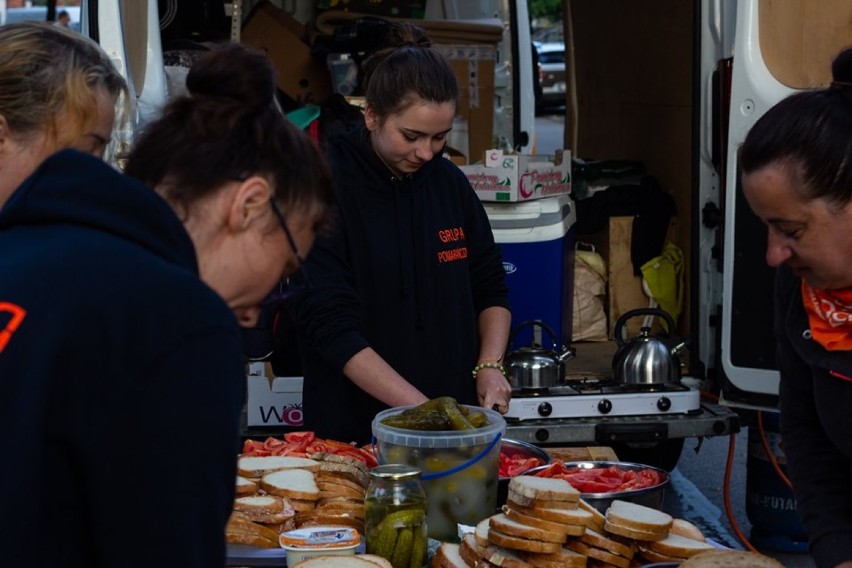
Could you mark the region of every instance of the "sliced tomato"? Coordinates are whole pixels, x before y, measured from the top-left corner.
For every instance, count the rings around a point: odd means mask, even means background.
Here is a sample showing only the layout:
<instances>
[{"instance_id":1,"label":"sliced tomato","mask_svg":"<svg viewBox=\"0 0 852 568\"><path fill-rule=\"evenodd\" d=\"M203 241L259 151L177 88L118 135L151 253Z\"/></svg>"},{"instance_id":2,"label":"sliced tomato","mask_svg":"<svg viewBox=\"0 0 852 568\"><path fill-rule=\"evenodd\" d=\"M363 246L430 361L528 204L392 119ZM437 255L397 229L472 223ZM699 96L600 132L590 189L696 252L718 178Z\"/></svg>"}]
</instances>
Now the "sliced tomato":
<instances>
[{"instance_id":1,"label":"sliced tomato","mask_svg":"<svg viewBox=\"0 0 852 568\"><path fill-rule=\"evenodd\" d=\"M328 445L323 441L319 440L315 440L306 446L305 453L309 455L316 453L328 453L331 451Z\"/></svg>"},{"instance_id":2,"label":"sliced tomato","mask_svg":"<svg viewBox=\"0 0 852 568\"><path fill-rule=\"evenodd\" d=\"M264 448L272 451L286 444L284 440L272 437L268 437L263 443Z\"/></svg>"},{"instance_id":3,"label":"sliced tomato","mask_svg":"<svg viewBox=\"0 0 852 568\"><path fill-rule=\"evenodd\" d=\"M564 468L562 462L558 461L553 462L547 467L537 472L536 471L536 476L543 477L553 477L560 474L564 473Z\"/></svg>"},{"instance_id":4,"label":"sliced tomato","mask_svg":"<svg viewBox=\"0 0 852 568\"><path fill-rule=\"evenodd\" d=\"M256 451L265 449L264 444L254 440L248 439L244 441L243 448L243 454L250 454Z\"/></svg>"},{"instance_id":5,"label":"sliced tomato","mask_svg":"<svg viewBox=\"0 0 852 568\"><path fill-rule=\"evenodd\" d=\"M586 481L576 488L583 493L605 493L617 490L620 485L620 482L616 483L609 483L597 481Z\"/></svg>"},{"instance_id":6,"label":"sliced tomato","mask_svg":"<svg viewBox=\"0 0 852 568\"><path fill-rule=\"evenodd\" d=\"M306 445L312 442L316 439L316 434L312 431L301 431L297 432L289 432L284 434L284 440L289 443L293 443L299 445Z\"/></svg>"}]
</instances>

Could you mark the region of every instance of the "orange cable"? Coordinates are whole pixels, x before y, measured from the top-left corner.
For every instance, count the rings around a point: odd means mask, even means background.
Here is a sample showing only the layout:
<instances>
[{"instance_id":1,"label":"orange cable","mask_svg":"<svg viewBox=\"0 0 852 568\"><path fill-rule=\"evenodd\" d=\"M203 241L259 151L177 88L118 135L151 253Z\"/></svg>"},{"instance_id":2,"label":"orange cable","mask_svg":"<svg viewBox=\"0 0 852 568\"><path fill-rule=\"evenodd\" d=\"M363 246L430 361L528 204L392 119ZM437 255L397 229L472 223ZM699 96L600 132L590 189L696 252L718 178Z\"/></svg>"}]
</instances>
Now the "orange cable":
<instances>
[{"instance_id":1,"label":"orange cable","mask_svg":"<svg viewBox=\"0 0 852 568\"><path fill-rule=\"evenodd\" d=\"M793 486L790 480L781 469L774 454L769 445L763 424L762 415L764 411L757 411L757 421L761 442L768 459L774 471L791 492L793 491Z\"/></svg>"},{"instance_id":2,"label":"orange cable","mask_svg":"<svg viewBox=\"0 0 852 568\"><path fill-rule=\"evenodd\" d=\"M730 481L735 452L736 434L732 432L729 439L729 447L726 465L723 488L724 505L728 519L737 537L740 541L749 551L760 554L760 552L750 543L741 530L733 515L730 499Z\"/></svg>"}]
</instances>

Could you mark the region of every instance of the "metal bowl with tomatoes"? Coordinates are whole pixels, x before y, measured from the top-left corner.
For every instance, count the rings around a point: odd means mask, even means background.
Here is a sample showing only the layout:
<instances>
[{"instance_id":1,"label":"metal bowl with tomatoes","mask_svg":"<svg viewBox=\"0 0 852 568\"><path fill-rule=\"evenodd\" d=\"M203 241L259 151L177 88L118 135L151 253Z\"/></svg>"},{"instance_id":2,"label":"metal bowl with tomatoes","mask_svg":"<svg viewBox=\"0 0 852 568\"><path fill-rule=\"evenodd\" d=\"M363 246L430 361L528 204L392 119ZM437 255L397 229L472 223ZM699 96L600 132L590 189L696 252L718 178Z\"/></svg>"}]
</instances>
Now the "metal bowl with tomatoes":
<instances>
[{"instance_id":1,"label":"metal bowl with tomatoes","mask_svg":"<svg viewBox=\"0 0 852 568\"><path fill-rule=\"evenodd\" d=\"M498 488L497 493L497 505L498 509L507 501L509 479L513 477L523 474L533 469L551 464L551 456L546 450L529 443L517 440L502 438L501 443L499 461Z\"/></svg>"},{"instance_id":2,"label":"metal bowl with tomatoes","mask_svg":"<svg viewBox=\"0 0 852 568\"><path fill-rule=\"evenodd\" d=\"M581 492L582 499L604 514L613 500L627 501L661 510L666 490L670 483L669 474L665 470L651 466L637 463L612 461L590 461L568 462L555 461L549 465L543 466L527 471L525 475L535 475L541 477L556 477L565 479L574 487Z\"/></svg>"}]
</instances>

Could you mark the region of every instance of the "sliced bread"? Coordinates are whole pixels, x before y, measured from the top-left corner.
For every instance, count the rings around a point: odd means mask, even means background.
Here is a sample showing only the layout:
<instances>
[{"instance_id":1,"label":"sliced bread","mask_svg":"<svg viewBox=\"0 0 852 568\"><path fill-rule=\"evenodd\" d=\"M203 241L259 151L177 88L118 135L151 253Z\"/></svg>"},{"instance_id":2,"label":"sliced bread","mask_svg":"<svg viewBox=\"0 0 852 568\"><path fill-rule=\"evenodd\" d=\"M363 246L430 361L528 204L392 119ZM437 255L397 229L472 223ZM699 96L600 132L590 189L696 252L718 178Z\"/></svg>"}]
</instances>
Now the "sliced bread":
<instances>
[{"instance_id":1,"label":"sliced bread","mask_svg":"<svg viewBox=\"0 0 852 568\"><path fill-rule=\"evenodd\" d=\"M478 545L482 547L488 546L490 543L488 536L489 526L490 522L490 518L487 517L475 525L474 537Z\"/></svg>"},{"instance_id":2,"label":"sliced bread","mask_svg":"<svg viewBox=\"0 0 852 568\"><path fill-rule=\"evenodd\" d=\"M353 477L338 471L330 471L322 468L322 462L320 468L315 474L316 482L327 482L344 485L358 491L363 495L366 491L366 486L355 480Z\"/></svg>"},{"instance_id":3,"label":"sliced bread","mask_svg":"<svg viewBox=\"0 0 852 568\"><path fill-rule=\"evenodd\" d=\"M528 552L545 553L555 553L561 550L563 544L556 542L549 542L519 537L507 534L490 527L488 533L488 540L492 544L506 548Z\"/></svg>"},{"instance_id":4,"label":"sliced bread","mask_svg":"<svg viewBox=\"0 0 852 568\"><path fill-rule=\"evenodd\" d=\"M584 524L580 523L576 524L562 523L551 521L528 515L521 511L512 507L508 504L503 506L502 510L504 515L510 519L521 524L546 530L561 533L565 535L578 536L584 533L586 528Z\"/></svg>"},{"instance_id":5,"label":"sliced bread","mask_svg":"<svg viewBox=\"0 0 852 568\"><path fill-rule=\"evenodd\" d=\"M316 483L312 472L304 469L284 469L264 475L261 481L261 486L267 493L299 500L303 500L316 501L320 496L320 490Z\"/></svg>"},{"instance_id":6,"label":"sliced bread","mask_svg":"<svg viewBox=\"0 0 852 568\"><path fill-rule=\"evenodd\" d=\"M576 489L566 480L559 478L549 478L526 475L520 475L510 479L509 484L509 491L517 495L525 497L529 499L551 501L577 503L580 497L580 492Z\"/></svg>"},{"instance_id":7,"label":"sliced bread","mask_svg":"<svg viewBox=\"0 0 852 568\"><path fill-rule=\"evenodd\" d=\"M587 557L564 547L559 552L548 554L520 552L519 553L523 559L535 568L579 568L587 566Z\"/></svg>"},{"instance_id":8,"label":"sliced bread","mask_svg":"<svg viewBox=\"0 0 852 568\"><path fill-rule=\"evenodd\" d=\"M249 495L253 494L257 492L259 487L257 483L253 480L243 476L238 475L236 478L236 495L239 496Z\"/></svg>"},{"instance_id":9,"label":"sliced bread","mask_svg":"<svg viewBox=\"0 0 852 568\"><path fill-rule=\"evenodd\" d=\"M468 566L474 566L478 560L483 559L486 553L486 547L479 544L475 538L474 533L468 532L463 535L460 542L459 552L462 558Z\"/></svg>"},{"instance_id":10,"label":"sliced bread","mask_svg":"<svg viewBox=\"0 0 852 568\"><path fill-rule=\"evenodd\" d=\"M702 552L688 559L681 564L681 568L783 568L782 564L776 560L763 555L745 551L727 550L715 550Z\"/></svg>"},{"instance_id":11,"label":"sliced bread","mask_svg":"<svg viewBox=\"0 0 852 568\"><path fill-rule=\"evenodd\" d=\"M672 525L673 519L670 515L657 509L626 501L616 499L610 505L605 514L606 520L621 527L647 532L656 533L663 531L667 532Z\"/></svg>"},{"instance_id":12,"label":"sliced bread","mask_svg":"<svg viewBox=\"0 0 852 568\"><path fill-rule=\"evenodd\" d=\"M278 540L278 533L268 527L250 520L238 514L232 514L227 522L225 534L227 543L242 544L264 548L277 548L280 546Z\"/></svg>"},{"instance_id":13,"label":"sliced bread","mask_svg":"<svg viewBox=\"0 0 852 568\"><path fill-rule=\"evenodd\" d=\"M618 555L586 544L580 541L573 540L566 543L566 547L589 558L598 560L620 568L629 568L631 563L630 559Z\"/></svg>"},{"instance_id":14,"label":"sliced bread","mask_svg":"<svg viewBox=\"0 0 852 568\"><path fill-rule=\"evenodd\" d=\"M320 491L320 498L331 498L340 496L355 499L365 499L365 488L354 488L343 484L316 479L316 483Z\"/></svg>"},{"instance_id":15,"label":"sliced bread","mask_svg":"<svg viewBox=\"0 0 852 568\"><path fill-rule=\"evenodd\" d=\"M601 512L598 509L581 498L578 503L579 508L590 513L592 516L591 522L587 525L601 533L604 529L604 524L606 520L605 515Z\"/></svg>"},{"instance_id":16,"label":"sliced bread","mask_svg":"<svg viewBox=\"0 0 852 568\"><path fill-rule=\"evenodd\" d=\"M439 545L433 558L433 568L466 568L469 566L461 556L460 545L455 543L445 542Z\"/></svg>"},{"instance_id":17,"label":"sliced bread","mask_svg":"<svg viewBox=\"0 0 852 568\"><path fill-rule=\"evenodd\" d=\"M284 512L285 508L289 508L292 514L292 508L284 498L274 495L252 495L235 498L233 510L238 511L269 514L274 513L280 513Z\"/></svg>"},{"instance_id":18,"label":"sliced bread","mask_svg":"<svg viewBox=\"0 0 852 568\"><path fill-rule=\"evenodd\" d=\"M474 566L477 561L487 561L490 565L499 566L503 568L533 568L530 564L526 562L514 552L506 548L490 544L483 546L479 545L473 533L466 533L462 538L460 545L460 552L462 557L469 566Z\"/></svg>"},{"instance_id":19,"label":"sliced bread","mask_svg":"<svg viewBox=\"0 0 852 568\"><path fill-rule=\"evenodd\" d=\"M716 549L713 546L704 542L670 533L666 538L658 541L648 543L647 548L656 552L670 556L674 556L683 559L691 557L701 552Z\"/></svg>"},{"instance_id":20,"label":"sliced bread","mask_svg":"<svg viewBox=\"0 0 852 568\"><path fill-rule=\"evenodd\" d=\"M651 532L635 529L611 522L607 520L604 525L604 532L623 537L643 541L657 541L665 539L669 534L667 529L657 532Z\"/></svg>"},{"instance_id":21,"label":"sliced bread","mask_svg":"<svg viewBox=\"0 0 852 568\"><path fill-rule=\"evenodd\" d=\"M321 556L315 556L293 564L291 568L393 568L392 564L387 560L380 556L369 554L360 554L349 556L338 556L331 555Z\"/></svg>"},{"instance_id":22,"label":"sliced bread","mask_svg":"<svg viewBox=\"0 0 852 568\"><path fill-rule=\"evenodd\" d=\"M588 545L612 552L620 556L630 559L634 557L637 547L635 540L619 537L615 535L606 536L592 529L587 528L580 540Z\"/></svg>"},{"instance_id":23,"label":"sliced bread","mask_svg":"<svg viewBox=\"0 0 852 568\"><path fill-rule=\"evenodd\" d=\"M238 459L238 475L252 479L261 478L270 473L281 470L298 468L310 471L315 471L319 468L319 463L312 459L290 456L243 456Z\"/></svg>"},{"instance_id":24,"label":"sliced bread","mask_svg":"<svg viewBox=\"0 0 852 568\"><path fill-rule=\"evenodd\" d=\"M674 518L671 526L669 530L670 534L676 534L687 538L691 538L702 542L706 542L706 539L700 529L692 523L682 518Z\"/></svg>"},{"instance_id":25,"label":"sliced bread","mask_svg":"<svg viewBox=\"0 0 852 568\"><path fill-rule=\"evenodd\" d=\"M565 509L573 509L577 508L579 502L569 501L563 501L531 498L517 493L510 490L507 497L510 500L527 507Z\"/></svg>"},{"instance_id":26,"label":"sliced bread","mask_svg":"<svg viewBox=\"0 0 852 568\"><path fill-rule=\"evenodd\" d=\"M578 507L571 509L558 508L528 507L519 504L511 499L507 499L507 505L513 509L525 515L553 522L565 524L591 526L593 518L592 514ZM601 528L603 524L603 520L601 520Z\"/></svg>"},{"instance_id":27,"label":"sliced bread","mask_svg":"<svg viewBox=\"0 0 852 568\"><path fill-rule=\"evenodd\" d=\"M546 542L561 543L565 542L566 536L564 532L553 530L549 530L524 524L514 520L502 513L490 516L489 528L509 535L527 539L537 540Z\"/></svg>"}]
</instances>

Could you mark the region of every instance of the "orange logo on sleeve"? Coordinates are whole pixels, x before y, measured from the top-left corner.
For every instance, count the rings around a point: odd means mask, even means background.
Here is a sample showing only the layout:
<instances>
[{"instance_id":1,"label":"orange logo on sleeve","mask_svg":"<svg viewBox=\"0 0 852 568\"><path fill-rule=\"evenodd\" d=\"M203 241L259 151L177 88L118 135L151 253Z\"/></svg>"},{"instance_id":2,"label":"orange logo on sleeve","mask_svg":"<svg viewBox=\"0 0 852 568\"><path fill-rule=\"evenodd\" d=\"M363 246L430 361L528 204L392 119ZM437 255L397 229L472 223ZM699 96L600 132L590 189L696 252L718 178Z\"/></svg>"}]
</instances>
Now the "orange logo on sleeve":
<instances>
[{"instance_id":1,"label":"orange logo on sleeve","mask_svg":"<svg viewBox=\"0 0 852 568\"><path fill-rule=\"evenodd\" d=\"M10 318L5 327L0 332L0 352L1 354L10 340L13 333L15 332L26 315L26 311L22 307L6 302L0 302L0 314L7 312L11 314Z\"/></svg>"}]
</instances>

